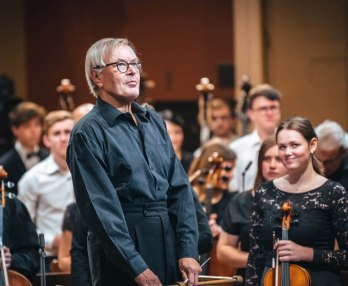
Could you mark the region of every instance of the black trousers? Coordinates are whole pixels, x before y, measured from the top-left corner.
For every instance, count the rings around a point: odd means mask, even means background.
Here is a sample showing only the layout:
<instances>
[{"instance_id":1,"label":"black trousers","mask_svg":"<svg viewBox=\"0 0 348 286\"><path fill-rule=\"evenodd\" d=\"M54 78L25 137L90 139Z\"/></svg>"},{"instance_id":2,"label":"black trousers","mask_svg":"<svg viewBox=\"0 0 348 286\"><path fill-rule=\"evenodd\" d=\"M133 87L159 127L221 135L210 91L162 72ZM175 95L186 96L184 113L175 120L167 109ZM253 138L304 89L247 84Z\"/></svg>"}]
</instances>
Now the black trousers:
<instances>
[{"instance_id":1,"label":"black trousers","mask_svg":"<svg viewBox=\"0 0 348 286\"><path fill-rule=\"evenodd\" d=\"M178 266L175 249L175 238L173 229L169 219L166 203L161 202L146 204L136 204L122 205L129 232L137 251L138 251L149 267L159 278L162 284L175 284L178 280ZM109 261L97 238L93 233L89 233L88 238L88 246L93 286L124 285L136 285L134 278L128 273L122 272L122 267L118 267Z\"/></svg>"}]
</instances>

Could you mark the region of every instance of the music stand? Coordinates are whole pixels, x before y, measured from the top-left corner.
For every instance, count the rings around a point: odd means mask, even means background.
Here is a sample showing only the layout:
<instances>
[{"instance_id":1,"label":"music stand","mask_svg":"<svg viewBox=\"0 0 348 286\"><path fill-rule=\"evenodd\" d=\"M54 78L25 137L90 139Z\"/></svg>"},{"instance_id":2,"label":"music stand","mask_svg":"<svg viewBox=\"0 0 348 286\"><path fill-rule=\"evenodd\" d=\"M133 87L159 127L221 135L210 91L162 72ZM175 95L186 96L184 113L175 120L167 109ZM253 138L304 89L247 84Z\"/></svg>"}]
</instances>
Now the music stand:
<instances>
[{"instance_id":1,"label":"music stand","mask_svg":"<svg viewBox=\"0 0 348 286\"><path fill-rule=\"evenodd\" d=\"M40 285L42 286L46 286L45 260L46 257L45 246L44 234L40 232L39 237L39 245L40 263Z\"/></svg>"}]
</instances>

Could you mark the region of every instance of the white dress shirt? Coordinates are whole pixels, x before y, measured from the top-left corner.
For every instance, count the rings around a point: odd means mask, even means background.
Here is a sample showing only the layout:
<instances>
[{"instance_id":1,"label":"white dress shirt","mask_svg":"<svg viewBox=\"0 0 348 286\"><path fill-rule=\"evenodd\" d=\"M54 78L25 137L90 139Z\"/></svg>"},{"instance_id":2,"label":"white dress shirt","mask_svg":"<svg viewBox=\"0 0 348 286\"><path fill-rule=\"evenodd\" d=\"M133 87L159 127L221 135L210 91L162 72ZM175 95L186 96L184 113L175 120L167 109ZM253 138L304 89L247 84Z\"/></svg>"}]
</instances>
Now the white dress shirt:
<instances>
[{"instance_id":1,"label":"white dress shirt","mask_svg":"<svg viewBox=\"0 0 348 286\"><path fill-rule=\"evenodd\" d=\"M62 172L54 160L53 156L51 155L33 167L23 175L18 184L18 197L26 206L34 223L35 223L38 233L44 233L45 236L46 250L48 256L53 256L57 255L57 251L51 247L55 237L61 233L61 227L64 213L66 206L75 201L71 176L70 172Z\"/></svg>"},{"instance_id":2,"label":"white dress shirt","mask_svg":"<svg viewBox=\"0 0 348 286\"><path fill-rule=\"evenodd\" d=\"M262 142L256 130L253 131L253 132L242 137L232 142L229 146L232 150L236 153L237 157L236 163L234 171L234 177L231 181L230 186L232 190L245 191L253 189L256 176L257 172L257 159L258 155ZM243 187L243 172L245 172L244 185L244 190ZM246 168L248 165L251 161L251 165L245 173Z\"/></svg>"}]
</instances>

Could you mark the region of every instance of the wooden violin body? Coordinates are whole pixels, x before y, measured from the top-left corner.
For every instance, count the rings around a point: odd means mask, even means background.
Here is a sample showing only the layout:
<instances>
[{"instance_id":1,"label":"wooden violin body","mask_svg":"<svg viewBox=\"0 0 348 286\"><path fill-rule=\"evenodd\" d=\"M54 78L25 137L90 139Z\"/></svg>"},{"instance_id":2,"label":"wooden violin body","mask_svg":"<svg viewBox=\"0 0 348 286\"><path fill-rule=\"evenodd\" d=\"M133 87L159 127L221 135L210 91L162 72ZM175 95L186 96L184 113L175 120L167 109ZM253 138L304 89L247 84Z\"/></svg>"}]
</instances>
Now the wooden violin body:
<instances>
[{"instance_id":1,"label":"wooden violin body","mask_svg":"<svg viewBox=\"0 0 348 286\"><path fill-rule=\"evenodd\" d=\"M290 264L289 267L289 286L310 286L311 284L311 278L307 270L298 265L294 264ZM277 284L275 280L276 272L275 268L272 268L267 271L264 277L264 285L267 286L282 285L281 282L282 272L282 268L283 267L279 266L278 277L278 279Z\"/></svg>"},{"instance_id":2,"label":"wooden violin body","mask_svg":"<svg viewBox=\"0 0 348 286\"><path fill-rule=\"evenodd\" d=\"M32 286L31 282L24 276L21 274L17 272L12 270L8 270L9 286Z\"/></svg>"}]
</instances>

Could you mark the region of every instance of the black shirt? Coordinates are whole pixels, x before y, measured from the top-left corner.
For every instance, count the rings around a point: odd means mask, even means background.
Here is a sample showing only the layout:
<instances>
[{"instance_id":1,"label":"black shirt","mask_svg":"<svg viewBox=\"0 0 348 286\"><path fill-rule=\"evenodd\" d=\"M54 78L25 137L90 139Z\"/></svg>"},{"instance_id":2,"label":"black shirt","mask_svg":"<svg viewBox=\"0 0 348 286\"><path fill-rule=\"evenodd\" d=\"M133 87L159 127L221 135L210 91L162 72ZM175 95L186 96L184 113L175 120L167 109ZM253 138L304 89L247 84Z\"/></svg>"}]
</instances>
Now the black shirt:
<instances>
[{"instance_id":1,"label":"black shirt","mask_svg":"<svg viewBox=\"0 0 348 286\"><path fill-rule=\"evenodd\" d=\"M77 203L82 216L91 230L96 234L109 258L116 264L121 259L128 270L135 276L149 268L136 249L128 231L121 204L130 203L146 203L167 201L168 212L176 238L176 259L187 257L198 258L198 235L196 218L192 195L192 190L183 167L175 154L163 120L155 111L140 106L136 103L132 103L132 111L137 120L137 126L130 113L123 113L102 100L98 98L94 109L78 122L72 132L67 154L67 161L71 171Z\"/></svg>"}]
</instances>

